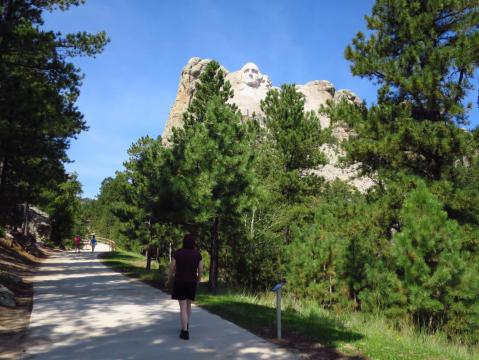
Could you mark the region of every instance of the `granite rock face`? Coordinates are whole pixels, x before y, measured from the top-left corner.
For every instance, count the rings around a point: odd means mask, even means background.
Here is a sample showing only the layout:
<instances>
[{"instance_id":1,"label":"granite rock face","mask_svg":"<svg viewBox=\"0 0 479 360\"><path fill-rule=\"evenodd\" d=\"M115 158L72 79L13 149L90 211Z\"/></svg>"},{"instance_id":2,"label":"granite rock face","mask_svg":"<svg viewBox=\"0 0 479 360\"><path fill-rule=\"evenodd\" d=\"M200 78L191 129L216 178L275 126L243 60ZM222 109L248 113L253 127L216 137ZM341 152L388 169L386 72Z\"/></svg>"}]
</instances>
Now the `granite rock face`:
<instances>
[{"instance_id":1,"label":"granite rock face","mask_svg":"<svg viewBox=\"0 0 479 360\"><path fill-rule=\"evenodd\" d=\"M195 89L195 84L199 77L202 71L211 60L207 59L203 59L196 57L192 57L182 70L176 98L174 103L170 111L169 117L162 135L162 139L166 145L168 143L168 139L172 134L172 129L175 127L181 127L182 123L182 115L187 109L193 97Z\"/></svg>"},{"instance_id":2,"label":"granite rock face","mask_svg":"<svg viewBox=\"0 0 479 360\"><path fill-rule=\"evenodd\" d=\"M361 105L363 103L361 99L354 93L352 91L345 89L344 89L337 91L334 95L334 101L342 101L340 100L345 99L348 101L350 101L357 105Z\"/></svg>"},{"instance_id":3,"label":"granite rock face","mask_svg":"<svg viewBox=\"0 0 479 360\"><path fill-rule=\"evenodd\" d=\"M251 117L255 115L260 121L265 117L259 105L270 89L274 88L269 77L261 72L257 65L253 63L247 63L239 71L231 72L222 67L227 79L231 84L235 95L228 102L234 103L245 117ZM211 60L195 57L190 59L182 71L176 99L171 109L162 137L164 144L169 144L168 140L172 133L172 128L182 126L182 115L187 109L195 92L195 84L204 68ZM302 85L296 85L297 90L305 95L305 110L317 112L322 105L326 105L327 101L339 101L345 99L358 105L362 104L362 100L350 90L343 89L337 91L331 82L324 80L314 80ZM371 179L357 176L357 169L358 165L345 168L338 166L339 157L343 155L337 145L323 145L322 149L327 156L329 164L319 167L313 171L327 180L333 180L337 178L348 181L361 191L365 191L374 184ZM332 130L333 135L340 141L347 139L349 135L348 129L337 127ZM322 129L330 126L330 118L318 113Z\"/></svg>"},{"instance_id":4,"label":"granite rock face","mask_svg":"<svg viewBox=\"0 0 479 360\"><path fill-rule=\"evenodd\" d=\"M322 105L326 105L327 100L333 100L335 93L335 89L332 83L328 81L324 80L316 80L308 82L304 85L297 85L296 87L298 91L302 93L305 97L305 111L318 111ZM325 116L319 115L321 125L322 129L330 126L330 120Z\"/></svg>"}]
</instances>

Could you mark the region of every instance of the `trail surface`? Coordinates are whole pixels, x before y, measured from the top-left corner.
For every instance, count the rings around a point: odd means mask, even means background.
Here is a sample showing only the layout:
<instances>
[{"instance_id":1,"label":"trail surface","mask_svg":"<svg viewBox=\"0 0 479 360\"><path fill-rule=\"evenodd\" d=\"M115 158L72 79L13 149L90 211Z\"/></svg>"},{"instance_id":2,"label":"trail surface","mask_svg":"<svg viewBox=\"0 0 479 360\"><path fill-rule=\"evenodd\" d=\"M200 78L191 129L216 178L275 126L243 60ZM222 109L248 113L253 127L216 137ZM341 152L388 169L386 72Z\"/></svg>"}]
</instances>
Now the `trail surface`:
<instances>
[{"instance_id":1,"label":"trail surface","mask_svg":"<svg viewBox=\"0 0 479 360\"><path fill-rule=\"evenodd\" d=\"M178 304L166 294L139 281L124 276L111 270L100 262L92 252L85 251L79 254L72 252L59 253L47 259L33 278L34 288L34 304L31 318L26 359L70 359L116 359L163 359L167 360L184 359L279 359L297 359L295 355L291 354L231 323L194 305L190 329L190 341L185 341L178 338L179 330ZM106 245L98 244L97 251L107 250Z\"/></svg>"}]
</instances>

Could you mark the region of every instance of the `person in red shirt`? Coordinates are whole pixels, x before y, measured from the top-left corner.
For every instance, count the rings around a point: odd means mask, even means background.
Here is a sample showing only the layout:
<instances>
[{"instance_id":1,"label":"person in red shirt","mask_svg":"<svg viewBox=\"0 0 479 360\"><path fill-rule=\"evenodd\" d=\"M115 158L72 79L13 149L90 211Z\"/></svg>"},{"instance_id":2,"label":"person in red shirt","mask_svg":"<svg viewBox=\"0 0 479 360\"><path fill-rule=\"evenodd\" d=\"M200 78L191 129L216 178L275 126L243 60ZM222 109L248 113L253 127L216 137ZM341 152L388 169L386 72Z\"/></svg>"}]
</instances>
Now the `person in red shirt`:
<instances>
[{"instance_id":1,"label":"person in red shirt","mask_svg":"<svg viewBox=\"0 0 479 360\"><path fill-rule=\"evenodd\" d=\"M76 235L74 239L75 247L77 253L79 253L80 252L81 240L80 236L78 235Z\"/></svg>"},{"instance_id":2,"label":"person in red shirt","mask_svg":"<svg viewBox=\"0 0 479 360\"><path fill-rule=\"evenodd\" d=\"M197 284L201 281L201 277L203 269L201 254L195 248L195 237L191 234L186 234L183 239L183 247L175 252L170 265L168 279L165 285L169 286L174 273L174 280L172 294L172 299L178 300L180 308L180 320L181 326L180 339L189 340L189 325L191 317L191 305L195 298Z\"/></svg>"}]
</instances>

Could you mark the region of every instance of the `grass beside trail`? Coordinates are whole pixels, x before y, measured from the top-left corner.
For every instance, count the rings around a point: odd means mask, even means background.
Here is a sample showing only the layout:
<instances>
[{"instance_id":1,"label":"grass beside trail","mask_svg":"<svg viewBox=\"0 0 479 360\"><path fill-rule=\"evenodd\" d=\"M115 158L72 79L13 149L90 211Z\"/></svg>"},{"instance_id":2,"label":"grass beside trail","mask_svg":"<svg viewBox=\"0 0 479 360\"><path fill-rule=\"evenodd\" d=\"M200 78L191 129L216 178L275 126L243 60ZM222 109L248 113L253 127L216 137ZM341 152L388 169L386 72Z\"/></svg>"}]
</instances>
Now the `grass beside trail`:
<instances>
[{"instance_id":1,"label":"grass beside trail","mask_svg":"<svg viewBox=\"0 0 479 360\"><path fill-rule=\"evenodd\" d=\"M145 270L146 262L145 257L139 254L123 251L115 251L113 252L100 253L99 257L102 262L109 266L113 269L126 275L134 277L147 282L154 282L163 285L166 279L167 273L167 264L158 264L157 260L152 260L151 265L151 270L149 271Z\"/></svg>"},{"instance_id":2,"label":"grass beside trail","mask_svg":"<svg viewBox=\"0 0 479 360\"><path fill-rule=\"evenodd\" d=\"M479 347L470 349L466 347L449 343L442 334L419 334L411 325L403 325L401 329L394 329L382 315L376 315L344 312L336 314L323 309L313 302L297 302L284 297L282 315L283 337L293 342L298 339L321 343L349 355L361 354L371 359L390 360L406 359L411 360L437 360L441 359L462 360L470 360L479 359ZM204 285L199 287L196 303L210 311L241 326L266 337L275 337L275 299L272 293L261 294L256 296L223 289L216 295L209 294ZM166 264L159 264L154 260L151 272L145 271L145 259L142 255L121 251L102 254L102 261L114 269L152 284L158 287L162 287L166 277Z\"/></svg>"}]
</instances>

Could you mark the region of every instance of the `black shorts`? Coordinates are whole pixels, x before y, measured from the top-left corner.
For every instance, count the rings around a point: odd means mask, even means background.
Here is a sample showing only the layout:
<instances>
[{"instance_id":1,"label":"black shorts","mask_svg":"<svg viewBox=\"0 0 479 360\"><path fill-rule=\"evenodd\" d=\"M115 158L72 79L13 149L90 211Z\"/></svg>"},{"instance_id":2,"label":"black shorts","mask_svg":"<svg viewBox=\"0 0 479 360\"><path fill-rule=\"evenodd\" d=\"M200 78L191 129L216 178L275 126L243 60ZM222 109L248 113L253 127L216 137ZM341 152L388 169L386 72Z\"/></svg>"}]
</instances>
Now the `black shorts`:
<instances>
[{"instance_id":1,"label":"black shorts","mask_svg":"<svg viewBox=\"0 0 479 360\"><path fill-rule=\"evenodd\" d=\"M196 282L175 281L173 286L172 295L172 299L179 300L187 300L185 299L194 300L195 298L197 284Z\"/></svg>"}]
</instances>

